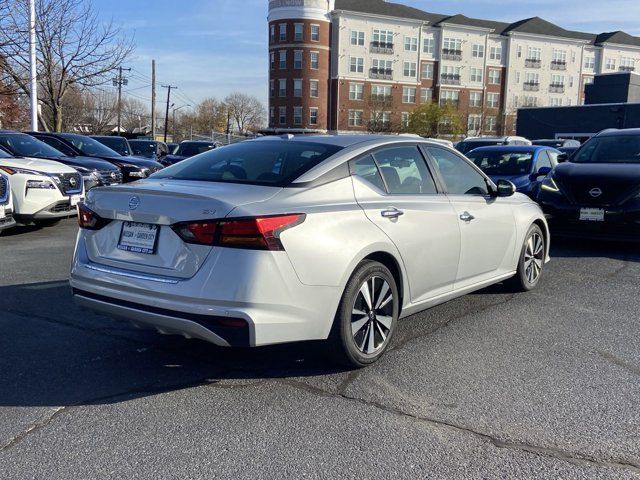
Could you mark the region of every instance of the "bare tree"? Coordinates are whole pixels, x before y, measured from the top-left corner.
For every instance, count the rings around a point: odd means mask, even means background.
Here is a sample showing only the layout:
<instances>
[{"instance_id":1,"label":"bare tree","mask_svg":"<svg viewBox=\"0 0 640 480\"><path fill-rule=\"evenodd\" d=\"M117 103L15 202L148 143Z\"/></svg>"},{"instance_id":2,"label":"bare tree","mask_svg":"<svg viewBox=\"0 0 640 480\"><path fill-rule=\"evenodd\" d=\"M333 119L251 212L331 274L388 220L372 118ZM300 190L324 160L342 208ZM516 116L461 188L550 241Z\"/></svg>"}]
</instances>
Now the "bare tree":
<instances>
[{"instance_id":1,"label":"bare tree","mask_svg":"<svg viewBox=\"0 0 640 480\"><path fill-rule=\"evenodd\" d=\"M145 103L135 98L128 97L123 99L122 104L122 127L131 132L136 129L140 129L149 126L151 121L150 109Z\"/></svg>"},{"instance_id":2,"label":"bare tree","mask_svg":"<svg viewBox=\"0 0 640 480\"><path fill-rule=\"evenodd\" d=\"M132 40L123 36L120 28L112 23L105 23L99 19L90 0L36 0L36 24L39 88L39 97L46 109L47 115L41 115L40 120L45 129L61 130L63 126L64 100L72 86L80 90L103 84L110 80L110 74L128 58L133 48ZM0 58L4 59L1 70L3 76L16 91L29 95L28 0L0 0Z\"/></svg>"},{"instance_id":3,"label":"bare tree","mask_svg":"<svg viewBox=\"0 0 640 480\"><path fill-rule=\"evenodd\" d=\"M250 131L255 131L263 126L266 118L266 110L262 103L256 98L246 94L236 92L227 96L224 101L230 118L237 127L239 133L244 134Z\"/></svg>"},{"instance_id":4,"label":"bare tree","mask_svg":"<svg viewBox=\"0 0 640 480\"><path fill-rule=\"evenodd\" d=\"M115 123L117 104L117 97L115 93L105 90L98 90L89 92L89 115L92 134L107 133L109 126Z\"/></svg>"}]
</instances>

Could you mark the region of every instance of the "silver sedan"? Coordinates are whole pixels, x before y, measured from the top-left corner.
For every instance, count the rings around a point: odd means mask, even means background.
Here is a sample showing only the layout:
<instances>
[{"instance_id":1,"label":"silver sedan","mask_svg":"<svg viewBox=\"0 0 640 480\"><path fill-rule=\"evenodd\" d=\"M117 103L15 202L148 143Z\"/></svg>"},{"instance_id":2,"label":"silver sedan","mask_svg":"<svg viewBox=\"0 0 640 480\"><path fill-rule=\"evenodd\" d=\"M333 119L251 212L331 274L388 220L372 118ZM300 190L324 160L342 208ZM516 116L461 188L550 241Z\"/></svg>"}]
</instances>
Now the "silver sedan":
<instances>
[{"instance_id":1,"label":"silver sedan","mask_svg":"<svg viewBox=\"0 0 640 480\"><path fill-rule=\"evenodd\" d=\"M79 207L80 229L70 275L74 298L80 305L169 334L179 334L225 346L259 346L278 343L326 339L333 355L358 368L376 361L388 347L400 318L501 281L521 292L537 287L549 252L549 230L540 208L505 179L495 184L461 154L442 144L418 138L362 135L293 137L289 135L244 142L206 152L132 184L94 189Z\"/></svg>"}]
</instances>

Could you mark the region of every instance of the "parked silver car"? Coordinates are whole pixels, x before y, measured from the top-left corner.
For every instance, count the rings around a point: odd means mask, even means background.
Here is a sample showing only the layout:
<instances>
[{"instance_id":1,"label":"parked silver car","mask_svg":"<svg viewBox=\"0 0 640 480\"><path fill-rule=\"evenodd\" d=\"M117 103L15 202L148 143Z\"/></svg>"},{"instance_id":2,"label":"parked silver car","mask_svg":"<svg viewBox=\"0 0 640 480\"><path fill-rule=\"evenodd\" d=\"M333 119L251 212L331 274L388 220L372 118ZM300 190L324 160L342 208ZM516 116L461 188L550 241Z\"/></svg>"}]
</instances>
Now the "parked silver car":
<instances>
[{"instance_id":1,"label":"parked silver car","mask_svg":"<svg viewBox=\"0 0 640 480\"><path fill-rule=\"evenodd\" d=\"M549 232L541 209L506 180L495 185L475 165L451 148L427 140L398 137L358 135L263 138L209 151L163 170L135 184L93 189L79 209L80 231L70 274L74 297L80 305L168 333L202 339L223 346L256 346L295 341L328 339L335 354L356 367L377 361L390 344L398 319L494 283L508 281L519 290L535 289L548 256Z\"/></svg>"}]
</instances>

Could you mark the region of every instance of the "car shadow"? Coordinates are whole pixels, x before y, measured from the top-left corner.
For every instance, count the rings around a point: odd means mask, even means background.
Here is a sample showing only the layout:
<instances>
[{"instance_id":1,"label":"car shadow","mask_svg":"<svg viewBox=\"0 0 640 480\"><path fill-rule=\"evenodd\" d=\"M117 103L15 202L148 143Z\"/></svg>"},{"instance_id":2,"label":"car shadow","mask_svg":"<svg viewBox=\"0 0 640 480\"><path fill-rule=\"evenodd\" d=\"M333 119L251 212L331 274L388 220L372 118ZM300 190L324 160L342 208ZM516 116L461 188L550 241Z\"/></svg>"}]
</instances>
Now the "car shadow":
<instances>
[{"instance_id":1,"label":"car shadow","mask_svg":"<svg viewBox=\"0 0 640 480\"><path fill-rule=\"evenodd\" d=\"M605 257L611 259L623 261L640 262L640 250L637 243L592 239L577 238L560 236L552 236L551 251L551 257L566 258L582 258Z\"/></svg>"},{"instance_id":2,"label":"car shadow","mask_svg":"<svg viewBox=\"0 0 640 480\"><path fill-rule=\"evenodd\" d=\"M65 406L120 402L128 399L228 380L241 383L271 379L319 376L342 373L348 370L328 360L323 342L309 342L248 349L227 349L197 340L190 340L177 336L163 336L154 331L138 330L127 322L110 319L81 309L74 304L66 281L0 287L0 406Z\"/></svg>"}]
</instances>

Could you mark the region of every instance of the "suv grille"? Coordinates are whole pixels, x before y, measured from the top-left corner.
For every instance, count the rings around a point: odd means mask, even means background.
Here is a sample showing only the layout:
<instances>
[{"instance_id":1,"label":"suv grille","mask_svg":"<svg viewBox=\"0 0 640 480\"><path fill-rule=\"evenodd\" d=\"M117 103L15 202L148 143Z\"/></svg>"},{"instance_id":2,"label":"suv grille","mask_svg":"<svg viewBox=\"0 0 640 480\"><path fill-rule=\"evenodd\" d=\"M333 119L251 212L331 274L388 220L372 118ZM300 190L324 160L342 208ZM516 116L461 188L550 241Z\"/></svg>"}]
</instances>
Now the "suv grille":
<instances>
[{"instance_id":1,"label":"suv grille","mask_svg":"<svg viewBox=\"0 0 640 480\"><path fill-rule=\"evenodd\" d=\"M59 180L59 182L56 182L61 191L65 194L74 194L82 192L83 185L83 181L82 176L78 173L71 173L67 174L56 174L53 176Z\"/></svg>"},{"instance_id":2,"label":"suv grille","mask_svg":"<svg viewBox=\"0 0 640 480\"><path fill-rule=\"evenodd\" d=\"M0 204L3 204L7 202L9 195L9 190L8 179L0 174Z\"/></svg>"},{"instance_id":3,"label":"suv grille","mask_svg":"<svg viewBox=\"0 0 640 480\"><path fill-rule=\"evenodd\" d=\"M102 183L105 185L119 184L122 183L123 177L121 171L111 170L107 170L105 171L100 171L99 173L102 179Z\"/></svg>"}]
</instances>

